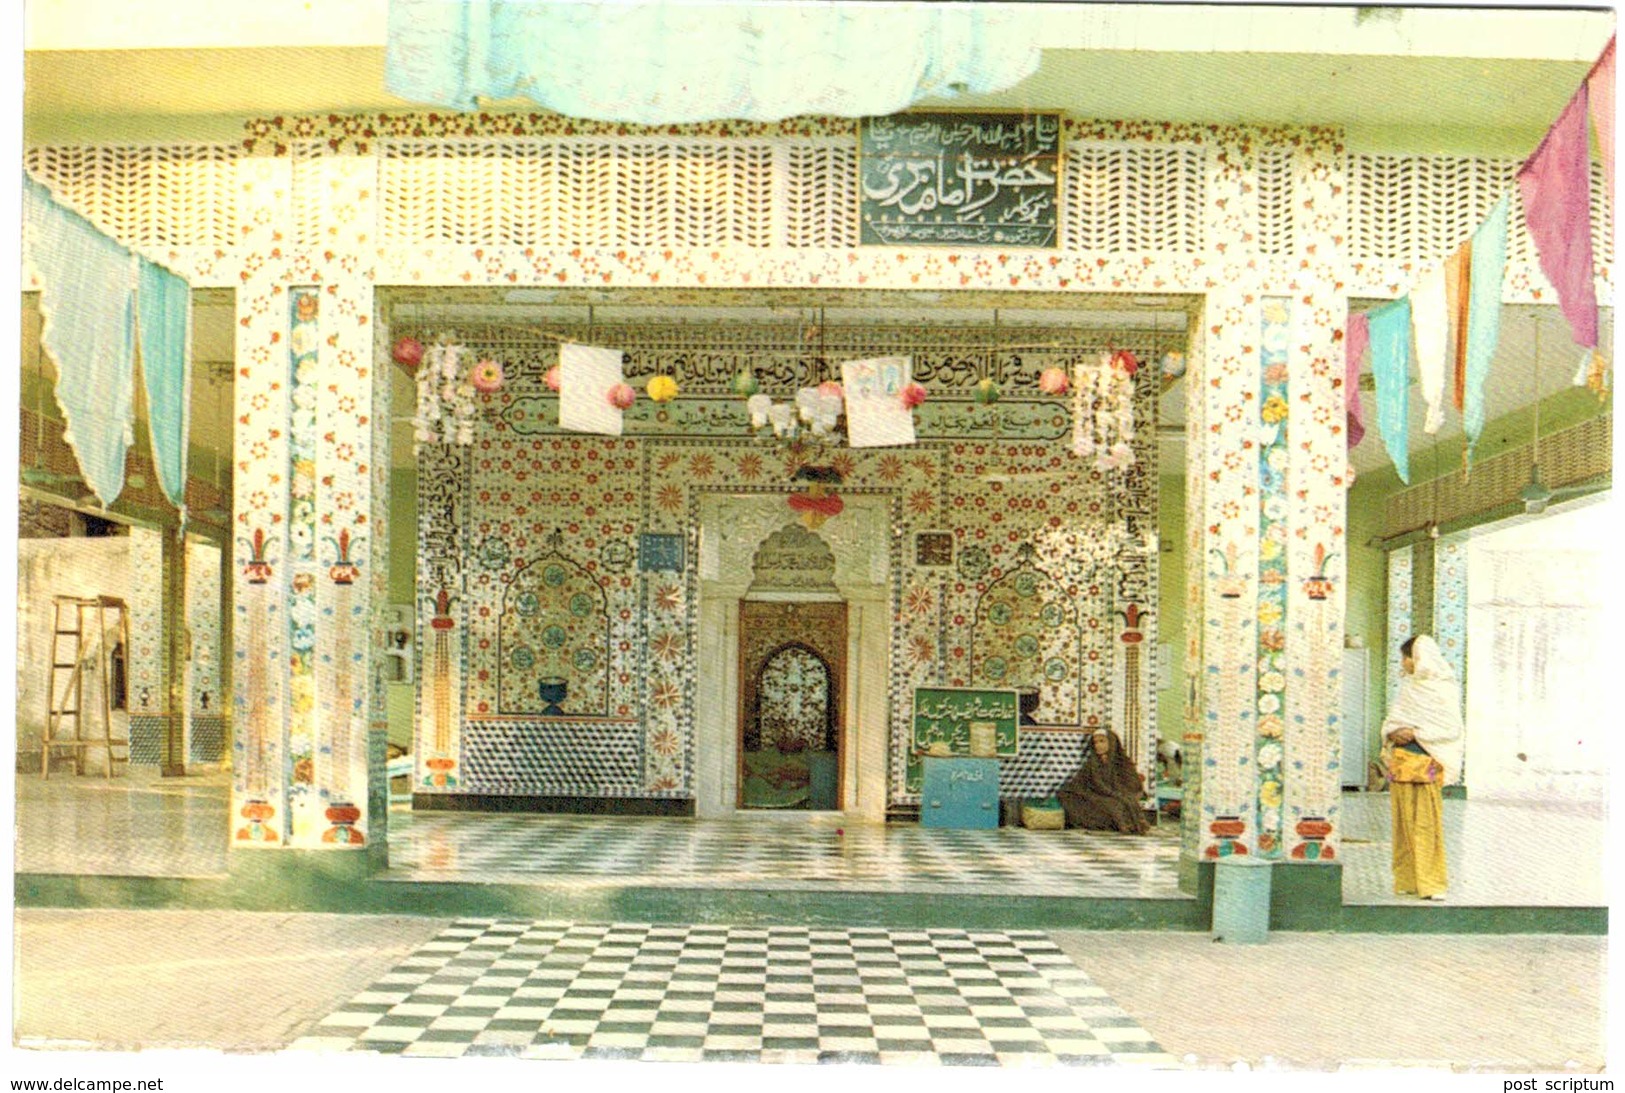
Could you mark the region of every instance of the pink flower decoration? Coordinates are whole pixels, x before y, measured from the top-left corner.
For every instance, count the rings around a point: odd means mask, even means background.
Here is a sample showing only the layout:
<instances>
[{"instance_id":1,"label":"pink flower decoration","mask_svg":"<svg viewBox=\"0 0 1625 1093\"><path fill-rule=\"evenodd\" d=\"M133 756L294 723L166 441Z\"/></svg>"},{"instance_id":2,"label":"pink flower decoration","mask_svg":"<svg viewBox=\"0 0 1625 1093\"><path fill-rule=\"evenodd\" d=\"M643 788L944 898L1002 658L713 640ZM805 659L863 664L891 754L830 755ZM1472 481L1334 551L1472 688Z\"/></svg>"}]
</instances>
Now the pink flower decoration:
<instances>
[{"instance_id":1,"label":"pink flower decoration","mask_svg":"<svg viewBox=\"0 0 1625 1093\"><path fill-rule=\"evenodd\" d=\"M609 390L608 395L609 402L619 409L625 410L631 407L635 401L636 395L635 389L624 383L613 385Z\"/></svg>"},{"instance_id":2,"label":"pink flower decoration","mask_svg":"<svg viewBox=\"0 0 1625 1093\"><path fill-rule=\"evenodd\" d=\"M818 390L820 394L828 397L843 398L843 390L840 383L832 380L820 384Z\"/></svg>"},{"instance_id":3,"label":"pink flower decoration","mask_svg":"<svg viewBox=\"0 0 1625 1093\"><path fill-rule=\"evenodd\" d=\"M1058 367L1053 367L1042 370L1038 381L1040 390L1047 395L1065 395L1069 388L1069 380L1065 370Z\"/></svg>"},{"instance_id":4,"label":"pink flower decoration","mask_svg":"<svg viewBox=\"0 0 1625 1093\"><path fill-rule=\"evenodd\" d=\"M422 343L414 338L404 337L396 341L392 349L392 358L398 363L411 368L416 368L421 362L425 351Z\"/></svg>"},{"instance_id":5,"label":"pink flower decoration","mask_svg":"<svg viewBox=\"0 0 1625 1093\"><path fill-rule=\"evenodd\" d=\"M486 393L494 393L500 389L504 380L504 372L502 366L497 362L487 359L476 363L470 374L470 382L479 391Z\"/></svg>"},{"instance_id":6,"label":"pink flower decoration","mask_svg":"<svg viewBox=\"0 0 1625 1093\"><path fill-rule=\"evenodd\" d=\"M901 389L900 396L902 403L906 408L912 409L922 404L927 399L927 392L924 386L916 382L911 381Z\"/></svg>"},{"instance_id":7,"label":"pink flower decoration","mask_svg":"<svg viewBox=\"0 0 1625 1093\"><path fill-rule=\"evenodd\" d=\"M552 392L558 392L561 387L561 371L559 366L555 365L548 370L545 374L544 379L546 385Z\"/></svg>"}]
</instances>

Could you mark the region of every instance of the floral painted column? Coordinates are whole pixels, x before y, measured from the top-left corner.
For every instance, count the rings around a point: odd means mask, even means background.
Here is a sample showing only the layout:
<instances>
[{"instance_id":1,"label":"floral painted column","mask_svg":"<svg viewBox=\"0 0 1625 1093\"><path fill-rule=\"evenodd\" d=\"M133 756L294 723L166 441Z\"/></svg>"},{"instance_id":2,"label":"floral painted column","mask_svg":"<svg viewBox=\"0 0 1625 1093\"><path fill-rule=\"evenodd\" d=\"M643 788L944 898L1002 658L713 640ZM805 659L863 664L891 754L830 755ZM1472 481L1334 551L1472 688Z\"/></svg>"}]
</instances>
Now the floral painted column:
<instances>
[{"instance_id":1,"label":"floral painted column","mask_svg":"<svg viewBox=\"0 0 1625 1093\"><path fill-rule=\"evenodd\" d=\"M317 161L252 156L244 161L244 194L249 195L243 285L238 295L235 515L237 545L234 634L233 847L354 848L367 846L369 824L382 809L368 809L369 789L383 781L381 736L371 662L376 560L374 524L387 499L373 453L388 413L386 386L373 374L372 275L354 248L366 244L375 166L335 157ZM288 197L293 177L324 201L315 222L328 225L323 240L300 239L313 231ZM300 243L327 242L330 248L298 247Z\"/></svg>"},{"instance_id":2,"label":"floral painted column","mask_svg":"<svg viewBox=\"0 0 1625 1093\"><path fill-rule=\"evenodd\" d=\"M234 735L232 746L233 785L230 844L235 850L286 846L291 835L290 792L294 764L290 755L289 708L292 688L290 611L294 589L288 566L291 461L290 336L294 317L282 279L286 265L283 226L287 223L292 181L291 163L286 159L254 155L239 162L239 198L243 224L241 285L237 291L237 308L233 494L235 546L233 603Z\"/></svg>"},{"instance_id":3,"label":"floral painted column","mask_svg":"<svg viewBox=\"0 0 1625 1093\"><path fill-rule=\"evenodd\" d=\"M1194 345L1187 377L1189 414L1187 456L1191 462L1187 494L1188 678L1187 765L1193 752L1200 755L1198 777L1187 780L1187 853L1210 859L1258 851L1258 679L1257 662L1260 561L1259 539L1258 456L1261 306L1256 294L1216 290L1208 294L1200 328L1200 347Z\"/></svg>"}]
</instances>

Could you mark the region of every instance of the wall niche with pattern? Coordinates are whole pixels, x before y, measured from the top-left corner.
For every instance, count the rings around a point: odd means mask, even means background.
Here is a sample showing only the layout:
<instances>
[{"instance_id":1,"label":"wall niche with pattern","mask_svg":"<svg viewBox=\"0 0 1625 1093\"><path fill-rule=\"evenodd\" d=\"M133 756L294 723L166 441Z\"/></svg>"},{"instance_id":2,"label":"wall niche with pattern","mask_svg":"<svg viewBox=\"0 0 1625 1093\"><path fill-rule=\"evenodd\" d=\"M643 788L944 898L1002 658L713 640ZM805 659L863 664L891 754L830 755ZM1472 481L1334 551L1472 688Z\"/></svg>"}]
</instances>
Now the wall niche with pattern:
<instances>
[{"instance_id":1,"label":"wall niche with pattern","mask_svg":"<svg viewBox=\"0 0 1625 1093\"><path fill-rule=\"evenodd\" d=\"M818 342L752 322L688 317L671 311L592 327L590 341L624 349L628 383L662 372L678 376L682 397L659 405L639 394L618 437L564 431L546 375L559 358L557 342L535 337L535 325L586 341L590 331L573 314L542 307L534 320L458 323L468 359L500 359L506 376L500 391L478 394L470 446L424 445L417 450L423 751L442 738L467 778L422 792L643 799L713 817L738 810L742 754L803 757L839 752L837 808L873 821L916 805L919 787L907 731L914 687L1037 686L1041 701L1018 758L1000 775L1008 795L1046 796L1076 768L1084 731L1113 720L1115 609L1122 577L1146 560L1102 549L1103 536L1126 518L1155 521L1157 387L1148 368L1136 389L1135 469L1106 474L1071 453L1072 404L1039 392L1039 372L1098 360L1108 334L1074 324L1070 301L1050 301L1056 320L1011 329L918 317L829 323ZM811 530L792 501L808 487L795 477L807 453L755 436L733 380L748 372L773 399L790 398L816 366L883 353L906 354L931 397L917 410L914 446L818 451L844 507ZM793 696L817 685L818 666L789 654L762 677L770 693L762 748L739 732L754 707L740 698L786 638L765 649L754 673L739 662L740 603L760 599L758 550L772 537L775 551L804 536L820 539L836 564L822 564L817 588L778 584L780 601L847 603L851 661L809 642L833 682L837 740L781 739ZM1156 360L1153 332L1113 330L1110 344ZM1006 393L994 406L975 403L970 390L987 368ZM992 356L965 350L997 341L1040 346ZM392 322L389 335L433 339L436 328ZM944 549L922 558L915 533L936 532ZM563 680L563 700L543 699L542 680ZM1134 601L1155 608L1155 584L1134 589ZM681 547L657 558L645 548L659 539ZM434 618L440 590L449 592L447 618ZM444 645L444 679L429 672Z\"/></svg>"},{"instance_id":2,"label":"wall niche with pattern","mask_svg":"<svg viewBox=\"0 0 1625 1093\"><path fill-rule=\"evenodd\" d=\"M1035 565L1033 545L1024 542L1016 550L1016 565L995 581L978 597L972 637L971 685L1038 692L1038 705L1033 719L1046 724L1076 724L1080 717L1078 683L1082 660L1082 643L1076 608L1062 583Z\"/></svg>"},{"instance_id":3,"label":"wall niche with pattern","mask_svg":"<svg viewBox=\"0 0 1625 1093\"><path fill-rule=\"evenodd\" d=\"M548 551L526 561L513 575L502 598L497 665L499 714L543 714L555 716L607 716L609 703L609 612L606 594L593 574L563 553L563 534L556 531L547 538Z\"/></svg>"}]
</instances>

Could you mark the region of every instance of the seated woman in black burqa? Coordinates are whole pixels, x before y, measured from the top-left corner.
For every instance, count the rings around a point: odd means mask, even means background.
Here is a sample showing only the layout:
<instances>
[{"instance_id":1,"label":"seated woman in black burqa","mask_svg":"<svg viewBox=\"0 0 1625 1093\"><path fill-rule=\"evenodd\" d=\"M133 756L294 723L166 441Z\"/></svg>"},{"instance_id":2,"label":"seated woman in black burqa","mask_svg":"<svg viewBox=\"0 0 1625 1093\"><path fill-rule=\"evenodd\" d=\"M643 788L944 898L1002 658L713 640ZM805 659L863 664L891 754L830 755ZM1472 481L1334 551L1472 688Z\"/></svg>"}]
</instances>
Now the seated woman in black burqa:
<instances>
[{"instance_id":1,"label":"seated woman in black burqa","mask_svg":"<svg viewBox=\"0 0 1625 1093\"><path fill-rule=\"evenodd\" d=\"M1140 804L1142 779L1116 734L1110 730L1100 729L1093 734L1091 748L1082 767L1057 790L1056 795L1065 813L1067 827L1145 835L1150 829Z\"/></svg>"}]
</instances>

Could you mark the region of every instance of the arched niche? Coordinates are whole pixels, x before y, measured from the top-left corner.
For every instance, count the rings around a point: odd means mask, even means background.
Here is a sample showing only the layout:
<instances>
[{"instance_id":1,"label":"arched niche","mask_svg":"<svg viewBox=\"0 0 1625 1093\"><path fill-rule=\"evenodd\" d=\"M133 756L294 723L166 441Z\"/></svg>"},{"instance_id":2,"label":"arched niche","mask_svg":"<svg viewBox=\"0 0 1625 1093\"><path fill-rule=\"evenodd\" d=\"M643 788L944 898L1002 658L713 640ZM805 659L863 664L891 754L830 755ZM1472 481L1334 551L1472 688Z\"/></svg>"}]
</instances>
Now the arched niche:
<instances>
[{"instance_id":1,"label":"arched niche","mask_svg":"<svg viewBox=\"0 0 1625 1093\"><path fill-rule=\"evenodd\" d=\"M803 643L789 642L770 653L754 680L754 704L744 728L743 744L747 751L774 749L785 752L834 751L837 745L837 696L834 689L834 677L826 660Z\"/></svg>"},{"instance_id":2,"label":"arched niche","mask_svg":"<svg viewBox=\"0 0 1625 1093\"><path fill-rule=\"evenodd\" d=\"M1017 552L1017 564L990 584L978 599L971 638L971 686L1038 691L1039 699L1034 720L1047 724L1076 724L1080 719L1079 684L1082 662L1081 637L1077 609L1061 583L1033 564L1033 546L1023 543Z\"/></svg>"},{"instance_id":3,"label":"arched niche","mask_svg":"<svg viewBox=\"0 0 1625 1093\"><path fill-rule=\"evenodd\" d=\"M562 681L565 691L556 711L561 716L607 716L609 705L609 619L607 594L592 574L562 553L562 536L556 532L549 539L549 551L528 561L514 576L503 596L498 632L498 710L504 714L532 714L555 713L549 701L543 699L540 687L543 681Z\"/></svg>"}]
</instances>

